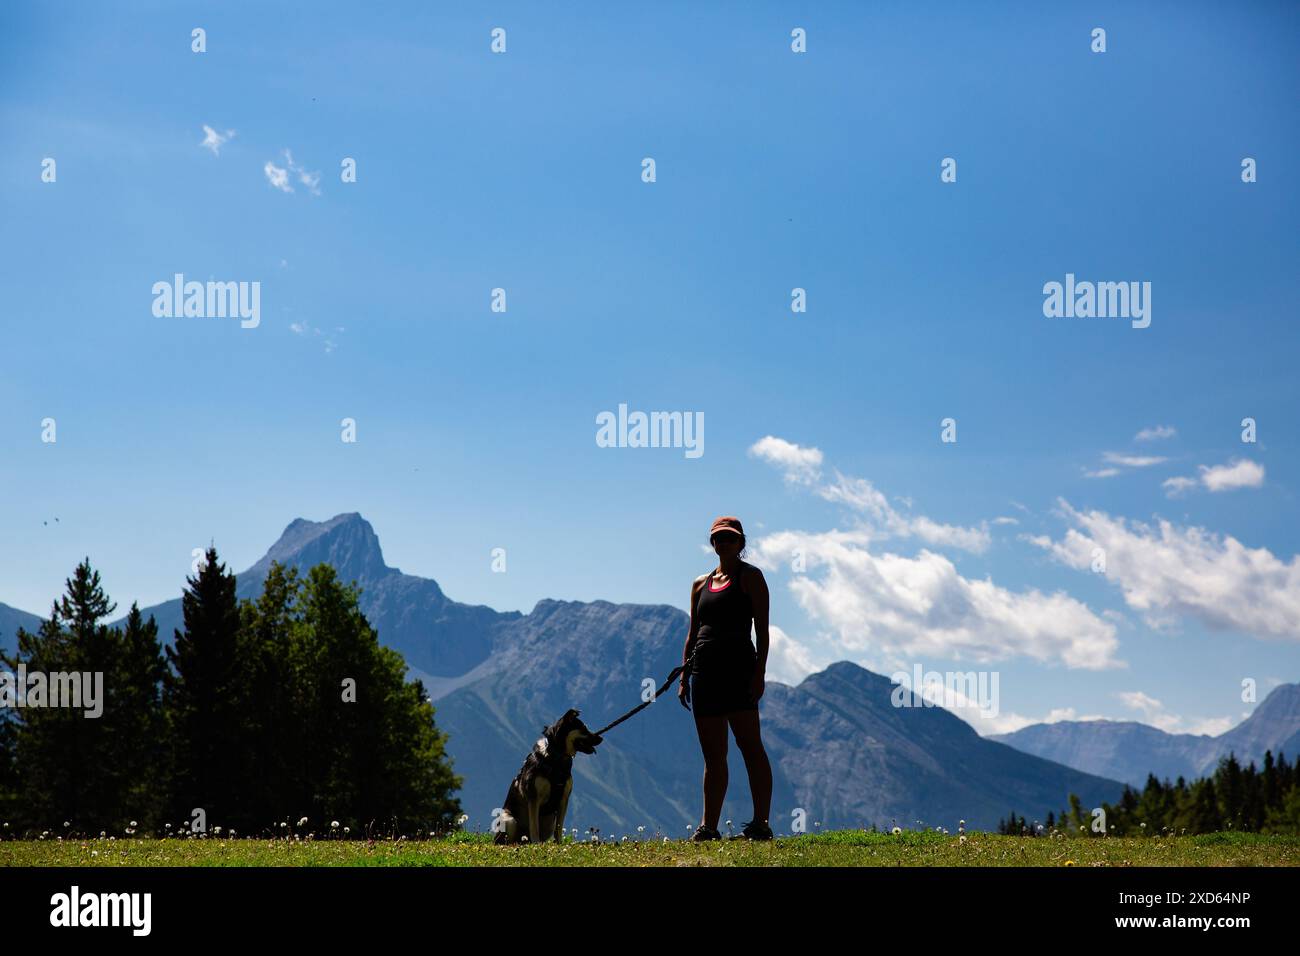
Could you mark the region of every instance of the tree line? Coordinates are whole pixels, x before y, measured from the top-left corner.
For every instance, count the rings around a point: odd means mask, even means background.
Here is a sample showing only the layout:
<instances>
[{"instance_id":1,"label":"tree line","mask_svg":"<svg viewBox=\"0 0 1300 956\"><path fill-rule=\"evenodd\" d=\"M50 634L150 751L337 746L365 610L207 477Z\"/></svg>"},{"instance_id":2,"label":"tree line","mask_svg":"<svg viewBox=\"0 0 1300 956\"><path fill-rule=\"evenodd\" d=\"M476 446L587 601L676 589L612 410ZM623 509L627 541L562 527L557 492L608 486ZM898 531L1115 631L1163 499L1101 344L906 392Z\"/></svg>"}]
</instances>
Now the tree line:
<instances>
[{"instance_id":1,"label":"tree line","mask_svg":"<svg viewBox=\"0 0 1300 956\"><path fill-rule=\"evenodd\" d=\"M236 599L236 580L210 546L201 569L187 579L182 601L184 627L164 646L152 616L146 621L135 603L120 626L104 622L115 609L88 559L80 563L36 633L18 630L16 652L0 659L11 672L103 673L103 712L97 719L69 707L8 707L0 710L0 817L11 835L27 832L195 832L219 828L257 836L306 817L315 832L444 832L454 828L462 811L454 793L464 781L454 773L422 682L406 680L402 655L382 644L358 607L359 589L340 581L331 565L319 564L301 578L296 569L273 563L257 599Z\"/></svg>"},{"instance_id":2,"label":"tree line","mask_svg":"<svg viewBox=\"0 0 1300 956\"><path fill-rule=\"evenodd\" d=\"M1264 754L1262 769L1257 770L1254 760L1244 769L1233 753L1220 759L1213 774L1189 783L1181 776L1173 783L1150 774L1141 793L1126 785L1117 804L1103 803L1105 832L1113 836L1202 834L1223 831L1240 831L1270 834L1300 834L1300 765L1289 763L1280 751L1275 761L1271 749ZM1070 809L1048 814L1040 834L1037 824L1013 812L998 823L998 833L1015 835L1043 835L1057 827L1071 834L1094 835L1093 812L1082 807L1076 794L1069 794Z\"/></svg>"}]
</instances>

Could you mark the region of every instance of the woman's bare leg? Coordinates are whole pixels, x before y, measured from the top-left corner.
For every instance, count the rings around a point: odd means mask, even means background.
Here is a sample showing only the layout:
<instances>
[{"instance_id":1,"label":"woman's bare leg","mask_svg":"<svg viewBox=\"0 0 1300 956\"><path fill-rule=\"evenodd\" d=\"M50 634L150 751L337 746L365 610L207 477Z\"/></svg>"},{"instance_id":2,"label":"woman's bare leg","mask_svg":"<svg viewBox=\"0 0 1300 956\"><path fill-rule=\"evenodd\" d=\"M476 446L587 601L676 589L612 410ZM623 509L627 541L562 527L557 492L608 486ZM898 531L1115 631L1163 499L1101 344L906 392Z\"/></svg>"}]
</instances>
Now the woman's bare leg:
<instances>
[{"instance_id":1,"label":"woman's bare leg","mask_svg":"<svg viewBox=\"0 0 1300 956\"><path fill-rule=\"evenodd\" d=\"M769 760L761 741L759 711L755 709L729 713L727 717L746 766L753 803L755 821L768 822L773 784L772 773Z\"/></svg>"},{"instance_id":2,"label":"woman's bare leg","mask_svg":"<svg viewBox=\"0 0 1300 956\"><path fill-rule=\"evenodd\" d=\"M703 717L696 715L695 721L705 763L703 782L704 796L703 825L717 829L728 784L727 749L727 720L725 716Z\"/></svg>"}]
</instances>

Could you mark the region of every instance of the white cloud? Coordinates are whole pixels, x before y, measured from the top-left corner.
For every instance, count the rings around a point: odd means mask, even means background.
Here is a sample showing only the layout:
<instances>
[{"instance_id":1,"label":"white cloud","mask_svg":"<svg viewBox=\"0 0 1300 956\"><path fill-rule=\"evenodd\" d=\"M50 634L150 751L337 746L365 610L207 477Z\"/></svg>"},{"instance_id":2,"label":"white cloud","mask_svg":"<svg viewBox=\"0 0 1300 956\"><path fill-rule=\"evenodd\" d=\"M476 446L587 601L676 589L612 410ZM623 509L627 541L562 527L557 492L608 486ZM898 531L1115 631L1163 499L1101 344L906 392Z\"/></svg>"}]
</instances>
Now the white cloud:
<instances>
[{"instance_id":1,"label":"white cloud","mask_svg":"<svg viewBox=\"0 0 1300 956\"><path fill-rule=\"evenodd\" d=\"M321 195L319 185L321 176L319 172L308 172L301 166L295 163L289 149L285 149L284 154L290 172L296 175L300 184L304 185L312 194L317 196Z\"/></svg>"},{"instance_id":2,"label":"white cloud","mask_svg":"<svg viewBox=\"0 0 1300 956\"><path fill-rule=\"evenodd\" d=\"M236 130L229 130L223 135L208 125L203 124L202 128L205 134L205 138L199 145L210 150L214 156L219 155L220 148L236 135Z\"/></svg>"},{"instance_id":3,"label":"white cloud","mask_svg":"<svg viewBox=\"0 0 1300 956\"><path fill-rule=\"evenodd\" d=\"M899 534L911 535L933 545L952 547L975 553L981 553L988 549L991 539L987 527L969 528L938 523L924 516L909 518L895 516L895 522L893 526Z\"/></svg>"},{"instance_id":4,"label":"white cloud","mask_svg":"<svg viewBox=\"0 0 1300 956\"><path fill-rule=\"evenodd\" d=\"M1209 467L1199 466L1201 483L1212 492L1217 492L1242 488L1256 488L1263 485L1265 474L1263 466L1248 460L1237 460L1228 464Z\"/></svg>"},{"instance_id":5,"label":"white cloud","mask_svg":"<svg viewBox=\"0 0 1300 956\"><path fill-rule=\"evenodd\" d=\"M1229 535L1220 536L1198 527L1179 528L1163 518L1153 527L1096 511L1080 512L1058 500L1068 520L1074 524L1059 542L1046 537L1026 538L1066 565L1081 570L1092 570L1094 549L1104 549L1106 578L1120 588L1127 606L1141 613L1151 627L1165 627L1178 617L1192 618L1215 630L1246 633L1261 638L1300 640L1300 555L1285 563L1265 548L1249 548Z\"/></svg>"},{"instance_id":6,"label":"white cloud","mask_svg":"<svg viewBox=\"0 0 1300 956\"><path fill-rule=\"evenodd\" d=\"M311 326L307 321L289 323L290 330L300 336L310 336L322 338L325 352L330 353L337 349L334 333L326 333L320 328ZM336 327L335 334L344 332L344 327Z\"/></svg>"},{"instance_id":7,"label":"white cloud","mask_svg":"<svg viewBox=\"0 0 1300 956\"><path fill-rule=\"evenodd\" d=\"M1169 712L1160 701L1141 691L1116 692L1117 697L1128 707L1139 712L1143 722L1169 733L1186 733L1216 736L1231 728L1235 723L1231 717L1203 718L1186 718Z\"/></svg>"},{"instance_id":8,"label":"white cloud","mask_svg":"<svg viewBox=\"0 0 1300 956\"><path fill-rule=\"evenodd\" d=\"M1119 692L1115 695L1129 708L1138 710L1146 716L1163 710L1163 706L1159 701L1140 691L1132 691L1130 692Z\"/></svg>"},{"instance_id":9,"label":"white cloud","mask_svg":"<svg viewBox=\"0 0 1300 956\"><path fill-rule=\"evenodd\" d=\"M932 545L952 547L977 553L985 551L992 542L986 524L976 529L939 523L925 516L912 516L901 514L890 505L885 495L879 491L867 479L847 477L836 470L835 481L821 485L815 489L818 495L826 500L848 505L877 537L915 537Z\"/></svg>"},{"instance_id":10,"label":"white cloud","mask_svg":"<svg viewBox=\"0 0 1300 956\"><path fill-rule=\"evenodd\" d=\"M1078 715L1073 707L1051 709L1045 717L1032 717L1012 712L1004 712L995 717L984 717L977 712L956 714L969 722L982 736L1010 733L1035 724L1048 724L1064 721L1085 721L1106 719L1098 715Z\"/></svg>"},{"instance_id":11,"label":"white cloud","mask_svg":"<svg viewBox=\"0 0 1300 956\"><path fill-rule=\"evenodd\" d=\"M283 192L290 193L294 191L290 184L287 171L283 168L275 166L272 161L267 161L264 167L264 172L269 183L275 188Z\"/></svg>"},{"instance_id":12,"label":"white cloud","mask_svg":"<svg viewBox=\"0 0 1300 956\"><path fill-rule=\"evenodd\" d=\"M1019 520L1013 517L1007 516L1001 516L993 518L993 524L998 525L1019 525Z\"/></svg>"},{"instance_id":13,"label":"white cloud","mask_svg":"<svg viewBox=\"0 0 1300 956\"><path fill-rule=\"evenodd\" d=\"M986 523L975 529L943 524L924 516L914 516L901 513L890 504L886 496L865 479L848 477L836 470L834 480L821 482L821 470L824 456L818 448L800 446L769 434L750 447L749 454L777 467L788 483L812 486L815 493L823 499L849 506L874 537L915 537L930 544L981 553L992 543ZM898 500L910 508L911 500L905 497Z\"/></svg>"},{"instance_id":14,"label":"white cloud","mask_svg":"<svg viewBox=\"0 0 1300 956\"><path fill-rule=\"evenodd\" d=\"M1133 468L1148 467L1162 463L1168 460L1165 456L1137 456L1113 452L1104 452L1103 457L1107 463Z\"/></svg>"},{"instance_id":15,"label":"white cloud","mask_svg":"<svg viewBox=\"0 0 1300 956\"><path fill-rule=\"evenodd\" d=\"M320 186L321 176L320 172L310 172L295 162L289 149L285 149L283 153L286 165L282 167L275 166L273 161L267 161L264 170L269 183L274 187L285 193L293 193L294 189L290 182L292 178L314 195L321 196Z\"/></svg>"},{"instance_id":16,"label":"white cloud","mask_svg":"<svg viewBox=\"0 0 1300 956\"><path fill-rule=\"evenodd\" d=\"M782 682L792 686L796 685L809 675L825 668L831 661L817 663L808 648L790 637L779 627L769 624L769 651L766 671L768 679Z\"/></svg>"},{"instance_id":17,"label":"white cloud","mask_svg":"<svg viewBox=\"0 0 1300 956\"><path fill-rule=\"evenodd\" d=\"M819 533L785 531L763 536L754 546L754 563L771 568L786 564L797 549L804 555L808 571L792 575L789 588L808 617L827 626L837 643L836 654L855 657L870 649L884 655L886 666L897 668L919 658L961 659L982 662L1021 656L1044 662L1060 662L1070 667L1097 669L1122 666L1114 657L1118 648L1115 627L1063 592L1045 594L1036 590L1013 592L990 581L964 578L946 557L924 549L914 558L868 550L872 532L868 529Z\"/></svg>"},{"instance_id":18,"label":"white cloud","mask_svg":"<svg viewBox=\"0 0 1300 956\"><path fill-rule=\"evenodd\" d=\"M1171 426L1158 425L1153 427L1141 429L1135 436L1135 441L1146 441L1168 439L1176 436L1176 429Z\"/></svg>"},{"instance_id":19,"label":"white cloud","mask_svg":"<svg viewBox=\"0 0 1300 956\"><path fill-rule=\"evenodd\" d=\"M1131 692L1141 702L1130 705L1141 712L1141 722L1171 733L1203 734L1215 737L1241 722L1229 717L1203 718L1185 718L1165 712L1161 704L1140 692ZM1112 717L1096 714L1078 715L1072 707L1052 709L1046 717L1035 718L1013 713L1004 713L995 718L980 718L977 712L970 714L954 711L983 735L1009 733L1036 724L1049 724L1064 721L1077 722L1131 720L1130 716ZM1147 702L1155 707L1144 707L1140 705ZM1125 698L1126 693L1119 693L1118 697Z\"/></svg>"},{"instance_id":20,"label":"white cloud","mask_svg":"<svg viewBox=\"0 0 1300 956\"><path fill-rule=\"evenodd\" d=\"M1123 468L1141 468L1150 467L1167 461L1167 457L1135 455L1120 452L1106 451L1102 456L1106 466L1093 470L1083 469L1084 478L1099 479L1111 478L1121 474Z\"/></svg>"},{"instance_id":21,"label":"white cloud","mask_svg":"<svg viewBox=\"0 0 1300 956\"><path fill-rule=\"evenodd\" d=\"M787 481L799 484L810 484L819 478L823 457L822 452L815 448L804 448L774 436L769 435L756 442L749 450L749 454L777 467L782 470Z\"/></svg>"},{"instance_id":22,"label":"white cloud","mask_svg":"<svg viewBox=\"0 0 1300 956\"><path fill-rule=\"evenodd\" d=\"M1189 490L1197 485L1196 479L1185 477L1172 477L1164 481L1162 485L1166 490L1167 496L1174 497Z\"/></svg>"},{"instance_id":23,"label":"white cloud","mask_svg":"<svg viewBox=\"0 0 1300 956\"><path fill-rule=\"evenodd\" d=\"M1212 466L1198 465L1199 477L1175 477L1166 480L1163 485L1169 497L1175 497L1186 492L1199 485L1212 492L1220 492L1246 488L1257 488L1263 485L1265 477L1265 470L1263 466L1253 461L1243 459L1231 461L1227 464Z\"/></svg>"}]
</instances>

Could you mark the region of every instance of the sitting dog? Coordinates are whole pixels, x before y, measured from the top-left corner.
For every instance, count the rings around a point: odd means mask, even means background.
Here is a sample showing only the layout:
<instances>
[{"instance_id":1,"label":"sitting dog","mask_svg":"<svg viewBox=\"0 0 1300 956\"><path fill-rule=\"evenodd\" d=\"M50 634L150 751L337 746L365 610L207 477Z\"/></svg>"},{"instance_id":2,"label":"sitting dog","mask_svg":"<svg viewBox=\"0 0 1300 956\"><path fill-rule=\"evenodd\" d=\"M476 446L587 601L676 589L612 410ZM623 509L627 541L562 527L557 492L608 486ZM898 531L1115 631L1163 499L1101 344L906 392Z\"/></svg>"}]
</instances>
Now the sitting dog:
<instances>
[{"instance_id":1,"label":"sitting dog","mask_svg":"<svg viewBox=\"0 0 1300 956\"><path fill-rule=\"evenodd\" d=\"M573 755L578 751L591 755L604 738L591 732L579 718L579 710L570 709L550 727L546 727L511 784L503 804L501 817L494 825L494 844L520 843L525 836L532 845L551 839L560 843L564 829L564 821L572 786Z\"/></svg>"}]
</instances>

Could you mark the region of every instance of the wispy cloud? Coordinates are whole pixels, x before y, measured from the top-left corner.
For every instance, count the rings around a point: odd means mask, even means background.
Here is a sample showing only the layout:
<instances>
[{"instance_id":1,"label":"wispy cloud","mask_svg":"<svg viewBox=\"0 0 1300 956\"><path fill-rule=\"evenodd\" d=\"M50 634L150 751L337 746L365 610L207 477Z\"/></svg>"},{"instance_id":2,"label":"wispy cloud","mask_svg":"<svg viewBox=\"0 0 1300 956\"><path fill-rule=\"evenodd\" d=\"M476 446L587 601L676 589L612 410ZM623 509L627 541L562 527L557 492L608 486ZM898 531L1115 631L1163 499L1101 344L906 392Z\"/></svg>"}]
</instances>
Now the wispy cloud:
<instances>
[{"instance_id":1,"label":"wispy cloud","mask_svg":"<svg viewBox=\"0 0 1300 956\"><path fill-rule=\"evenodd\" d=\"M1135 436L1134 440L1141 442L1167 439L1175 437L1177 433L1175 428L1171 426L1158 425L1156 426L1142 429Z\"/></svg>"},{"instance_id":2,"label":"wispy cloud","mask_svg":"<svg viewBox=\"0 0 1300 956\"><path fill-rule=\"evenodd\" d=\"M866 479L849 477L835 471L835 481L817 486L816 493L826 500L848 505L875 537L915 537L932 545L953 547L980 554L992 543L987 526L973 527L958 526L937 522L923 515L902 514L889 504L885 496Z\"/></svg>"},{"instance_id":3,"label":"wispy cloud","mask_svg":"<svg viewBox=\"0 0 1300 956\"><path fill-rule=\"evenodd\" d=\"M270 185L283 192L290 193L294 191L290 184L287 170L281 167L276 167L272 161L267 161L264 167L264 172Z\"/></svg>"},{"instance_id":4,"label":"wispy cloud","mask_svg":"<svg viewBox=\"0 0 1300 956\"><path fill-rule=\"evenodd\" d=\"M1144 722L1168 733L1186 733L1216 736L1230 729L1237 723L1230 717L1204 718L1186 718L1168 711L1161 701L1141 691L1116 692L1116 696L1130 709L1140 713Z\"/></svg>"},{"instance_id":5,"label":"wispy cloud","mask_svg":"<svg viewBox=\"0 0 1300 956\"><path fill-rule=\"evenodd\" d=\"M337 349L336 336L341 334L346 330L342 327L336 327L332 333L312 326L307 321L290 322L290 330L300 337L320 338L327 354Z\"/></svg>"},{"instance_id":6,"label":"wispy cloud","mask_svg":"<svg viewBox=\"0 0 1300 956\"><path fill-rule=\"evenodd\" d=\"M1084 477L1094 479L1103 479L1117 476L1126 468L1132 469L1149 467L1163 463L1169 459L1163 456L1135 455L1121 452L1105 451L1102 456L1106 466L1091 470L1084 467L1083 472Z\"/></svg>"},{"instance_id":7,"label":"wispy cloud","mask_svg":"<svg viewBox=\"0 0 1300 956\"><path fill-rule=\"evenodd\" d=\"M1263 485L1265 477L1265 470L1263 466L1250 460L1243 459L1231 461L1222 465L1210 466L1198 465L1199 475L1195 477L1179 476L1168 479L1162 483L1168 497L1176 497L1200 486L1211 492L1222 492L1245 488L1257 488Z\"/></svg>"},{"instance_id":8,"label":"wispy cloud","mask_svg":"<svg viewBox=\"0 0 1300 956\"><path fill-rule=\"evenodd\" d=\"M750 456L758 458L780 469L786 481L797 484L811 484L820 478L820 471L823 461L823 453L817 448L804 448L780 438L770 435L761 439L749 448Z\"/></svg>"},{"instance_id":9,"label":"wispy cloud","mask_svg":"<svg viewBox=\"0 0 1300 956\"><path fill-rule=\"evenodd\" d=\"M1168 457L1160 456L1139 456L1107 451L1103 455L1103 459L1111 464L1132 468L1142 468L1149 467L1166 462Z\"/></svg>"},{"instance_id":10,"label":"wispy cloud","mask_svg":"<svg viewBox=\"0 0 1300 956\"><path fill-rule=\"evenodd\" d=\"M289 149L285 149L284 154L290 172L296 176L300 184L304 186L315 196L321 195L319 187L321 176L319 172L308 172L301 166L295 163Z\"/></svg>"},{"instance_id":11,"label":"wispy cloud","mask_svg":"<svg viewBox=\"0 0 1300 956\"><path fill-rule=\"evenodd\" d=\"M747 453L778 468L787 482L797 485L810 486L819 497L849 506L863 523L870 526L875 537L916 537L931 544L955 547L978 553L985 551L991 542L987 527L970 528L943 524L926 517L901 513L890 504L886 496L865 479L848 477L836 470L832 480L822 481L823 452L814 447L803 447L770 434L754 443ZM904 497L896 499L910 508L911 500Z\"/></svg>"},{"instance_id":12,"label":"wispy cloud","mask_svg":"<svg viewBox=\"0 0 1300 956\"><path fill-rule=\"evenodd\" d=\"M264 167L264 172L269 183L275 188L287 194L295 191L291 183L292 179L316 196L321 196L320 183L322 175L318 172L310 172L295 162L289 149L284 149L283 154L286 165L282 167L275 165L273 161L268 160Z\"/></svg>"},{"instance_id":13,"label":"wispy cloud","mask_svg":"<svg viewBox=\"0 0 1300 956\"><path fill-rule=\"evenodd\" d=\"M226 131L224 135L204 123L202 126L205 136L199 145L211 151L214 156L218 156L221 147L236 135L236 131L232 129Z\"/></svg>"},{"instance_id":14,"label":"wispy cloud","mask_svg":"<svg viewBox=\"0 0 1300 956\"><path fill-rule=\"evenodd\" d=\"M1031 717L1011 712L1002 711L995 717L984 717L976 711L972 714L955 711L958 716L962 717L983 735L1010 733L1035 724L1048 724L1063 721L1082 721L1106 719L1098 715L1079 715L1074 708L1065 707L1051 709L1045 717Z\"/></svg>"}]
</instances>

